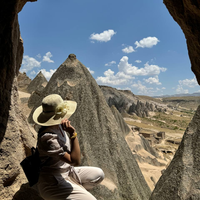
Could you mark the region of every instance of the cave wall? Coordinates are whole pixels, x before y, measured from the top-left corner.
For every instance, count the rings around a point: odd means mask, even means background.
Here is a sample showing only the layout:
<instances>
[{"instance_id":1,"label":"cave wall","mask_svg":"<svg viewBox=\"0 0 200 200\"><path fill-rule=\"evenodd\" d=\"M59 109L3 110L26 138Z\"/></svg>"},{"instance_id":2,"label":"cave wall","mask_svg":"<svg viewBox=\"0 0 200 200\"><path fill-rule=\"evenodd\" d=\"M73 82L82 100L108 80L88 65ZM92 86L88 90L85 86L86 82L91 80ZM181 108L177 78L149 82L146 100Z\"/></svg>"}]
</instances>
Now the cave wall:
<instances>
[{"instance_id":1,"label":"cave wall","mask_svg":"<svg viewBox=\"0 0 200 200\"><path fill-rule=\"evenodd\" d=\"M188 52L191 63L191 68L194 73L199 84L200 84L200 32L200 1L196 0L164 0L164 4L165 4L169 12L175 21L178 23L182 30L185 36L187 44Z\"/></svg>"},{"instance_id":2,"label":"cave wall","mask_svg":"<svg viewBox=\"0 0 200 200\"><path fill-rule=\"evenodd\" d=\"M170 199L177 200L195 200L200 199L200 175L199 177L200 167L199 163L200 157L200 127L199 123L200 119L200 106L199 106L193 118L185 132L183 138L179 147L173 159L170 164L161 177L157 183L155 188L151 196L150 200L166 200ZM191 64L191 68L196 76L198 83L200 83L200 16L200 1L194 0L164 0L165 5L176 22L179 24L185 35L186 40L188 49L188 53L190 58Z\"/></svg>"},{"instance_id":3,"label":"cave wall","mask_svg":"<svg viewBox=\"0 0 200 200\"><path fill-rule=\"evenodd\" d=\"M19 163L24 157L30 153L30 147L35 144L35 138L29 129L27 122L25 118L21 112L18 106L18 100L17 81L16 77L20 68L23 56L23 42L20 36L20 33L18 21L18 13L23 7L27 1L25 0L2 0L0 8L0 72L1 76L0 83L0 143L0 159L1 163L0 168L0 196L2 200L6 199L7 200L12 199L15 194L20 188L22 184L27 182L23 174Z\"/></svg>"}]
</instances>

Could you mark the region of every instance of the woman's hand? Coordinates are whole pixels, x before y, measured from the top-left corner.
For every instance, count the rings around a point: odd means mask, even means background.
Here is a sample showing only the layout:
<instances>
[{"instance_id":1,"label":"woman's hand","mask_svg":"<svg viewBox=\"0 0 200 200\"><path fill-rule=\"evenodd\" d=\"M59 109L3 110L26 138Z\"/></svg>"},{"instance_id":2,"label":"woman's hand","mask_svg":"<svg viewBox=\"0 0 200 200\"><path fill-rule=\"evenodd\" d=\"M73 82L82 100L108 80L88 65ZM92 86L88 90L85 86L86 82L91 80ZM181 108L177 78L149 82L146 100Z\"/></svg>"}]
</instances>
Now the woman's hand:
<instances>
[{"instance_id":1,"label":"woman's hand","mask_svg":"<svg viewBox=\"0 0 200 200\"><path fill-rule=\"evenodd\" d=\"M75 132L75 128L71 125L69 120L66 118L62 120L61 123L63 130L67 131L70 135L70 136L74 136L73 135Z\"/></svg>"}]
</instances>

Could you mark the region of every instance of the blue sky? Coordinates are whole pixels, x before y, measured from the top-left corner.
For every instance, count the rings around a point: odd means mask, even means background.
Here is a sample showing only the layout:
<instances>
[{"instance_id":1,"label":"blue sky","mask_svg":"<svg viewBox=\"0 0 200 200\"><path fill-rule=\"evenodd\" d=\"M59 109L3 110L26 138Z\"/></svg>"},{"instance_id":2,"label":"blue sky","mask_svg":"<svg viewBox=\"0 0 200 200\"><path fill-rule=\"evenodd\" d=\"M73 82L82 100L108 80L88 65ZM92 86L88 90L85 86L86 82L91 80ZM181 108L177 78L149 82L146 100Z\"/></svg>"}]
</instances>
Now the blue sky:
<instances>
[{"instance_id":1,"label":"blue sky","mask_svg":"<svg viewBox=\"0 0 200 200\"><path fill-rule=\"evenodd\" d=\"M188 55L185 37L179 26L171 17L162 1L154 0L120 0L103 0L99 1L95 0L38 0L37 2L27 3L23 9L19 14L19 18L21 34L24 42L24 56L20 72L26 72L29 77L33 79L39 71L42 71L48 80L58 67L63 63L70 53L76 54L78 60L80 61L88 68L92 75L100 85L107 85L119 89L128 89L137 95L147 95L151 96L171 94L200 92L200 90L195 77L191 70L191 65Z\"/></svg>"}]
</instances>

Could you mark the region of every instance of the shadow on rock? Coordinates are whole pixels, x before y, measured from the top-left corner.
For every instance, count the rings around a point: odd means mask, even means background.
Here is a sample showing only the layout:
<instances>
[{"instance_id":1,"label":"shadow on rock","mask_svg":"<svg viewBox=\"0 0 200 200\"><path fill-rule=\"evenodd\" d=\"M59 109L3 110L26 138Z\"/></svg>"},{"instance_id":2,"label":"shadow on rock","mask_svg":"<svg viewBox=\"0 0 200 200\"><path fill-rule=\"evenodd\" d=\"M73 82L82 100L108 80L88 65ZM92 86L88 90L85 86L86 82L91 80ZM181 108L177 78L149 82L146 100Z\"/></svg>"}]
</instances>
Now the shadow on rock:
<instances>
[{"instance_id":1,"label":"shadow on rock","mask_svg":"<svg viewBox=\"0 0 200 200\"><path fill-rule=\"evenodd\" d=\"M17 191L13 197L13 199L11 200L28 200L26 199L33 200L43 200L43 198L39 196L38 192L30 187L29 186L27 182L26 184L22 184L20 190Z\"/></svg>"}]
</instances>

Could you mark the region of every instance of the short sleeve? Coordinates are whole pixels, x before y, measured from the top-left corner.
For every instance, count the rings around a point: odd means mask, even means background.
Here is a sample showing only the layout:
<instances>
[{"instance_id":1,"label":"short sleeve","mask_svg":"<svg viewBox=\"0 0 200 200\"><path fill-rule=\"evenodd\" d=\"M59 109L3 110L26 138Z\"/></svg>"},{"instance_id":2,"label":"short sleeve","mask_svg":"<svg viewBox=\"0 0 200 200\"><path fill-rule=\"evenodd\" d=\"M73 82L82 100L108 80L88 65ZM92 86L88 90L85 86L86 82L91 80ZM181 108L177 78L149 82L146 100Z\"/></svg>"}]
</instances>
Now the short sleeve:
<instances>
[{"instance_id":1,"label":"short sleeve","mask_svg":"<svg viewBox=\"0 0 200 200\"><path fill-rule=\"evenodd\" d=\"M42 154L46 155L50 157L58 156L62 156L66 153L65 152L63 148L60 144L58 140L58 136L56 134L46 133L38 140L38 147L39 151L42 151Z\"/></svg>"}]
</instances>

